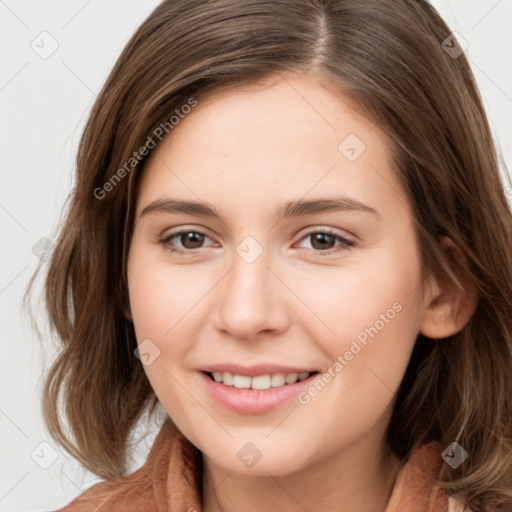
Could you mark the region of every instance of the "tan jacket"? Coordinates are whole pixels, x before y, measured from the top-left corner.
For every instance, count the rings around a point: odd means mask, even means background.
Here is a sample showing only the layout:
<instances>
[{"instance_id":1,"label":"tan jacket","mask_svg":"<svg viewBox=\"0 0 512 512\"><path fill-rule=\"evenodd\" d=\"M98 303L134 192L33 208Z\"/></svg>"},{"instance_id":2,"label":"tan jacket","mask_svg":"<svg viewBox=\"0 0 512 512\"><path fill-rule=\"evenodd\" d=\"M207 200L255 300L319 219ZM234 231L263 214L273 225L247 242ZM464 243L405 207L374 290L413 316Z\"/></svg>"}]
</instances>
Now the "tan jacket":
<instances>
[{"instance_id":1,"label":"tan jacket","mask_svg":"<svg viewBox=\"0 0 512 512\"><path fill-rule=\"evenodd\" d=\"M144 465L130 475L115 480L99 482L77 497L69 504L56 512L201 512L201 500L202 454L181 433L169 418L163 425L155 440ZM441 486L431 477L442 462L440 457L437 443L430 443L413 452L400 472L385 512L472 512L464 509L453 497L448 498Z\"/></svg>"}]
</instances>

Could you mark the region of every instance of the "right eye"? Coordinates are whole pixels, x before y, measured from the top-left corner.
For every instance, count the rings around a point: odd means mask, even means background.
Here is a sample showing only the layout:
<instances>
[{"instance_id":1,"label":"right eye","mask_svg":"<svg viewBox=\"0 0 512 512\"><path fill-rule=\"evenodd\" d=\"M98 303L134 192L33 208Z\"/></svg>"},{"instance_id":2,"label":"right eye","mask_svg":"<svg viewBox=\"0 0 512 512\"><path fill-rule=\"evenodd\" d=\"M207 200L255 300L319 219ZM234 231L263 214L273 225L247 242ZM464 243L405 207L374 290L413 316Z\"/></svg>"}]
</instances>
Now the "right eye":
<instances>
[{"instance_id":1,"label":"right eye","mask_svg":"<svg viewBox=\"0 0 512 512\"><path fill-rule=\"evenodd\" d=\"M194 253L196 249L201 248L205 238L209 238L206 234L195 229L180 229L164 236L159 241L164 247L167 250L180 255L184 255L187 253ZM182 246L182 248L176 248L175 243L171 243L173 239L177 239Z\"/></svg>"}]
</instances>

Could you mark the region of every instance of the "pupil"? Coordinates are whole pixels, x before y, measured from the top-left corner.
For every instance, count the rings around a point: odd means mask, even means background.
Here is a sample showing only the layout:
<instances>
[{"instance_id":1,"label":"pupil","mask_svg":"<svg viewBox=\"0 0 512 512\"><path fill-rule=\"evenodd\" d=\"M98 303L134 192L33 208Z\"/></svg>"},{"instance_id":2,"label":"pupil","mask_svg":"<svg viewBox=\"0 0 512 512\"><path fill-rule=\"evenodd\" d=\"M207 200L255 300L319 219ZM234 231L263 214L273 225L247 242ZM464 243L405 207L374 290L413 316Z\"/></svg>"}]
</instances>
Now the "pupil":
<instances>
[{"instance_id":1,"label":"pupil","mask_svg":"<svg viewBox=\"0 0 512 512\"><path fill-rule=\"evenodd\" d=\"M184 247L191 249L197 248L200 247L203 241L204 237L205 236L200 233L194 232L189 232L184 234L183 233L181 241ZM192 246L188 245L190 242Z\"/></svg>"},{"instance_id":2,"label":"pupil","mask_svg":"<svg viewBox=\"0 0 512 512\"><path fill-rule=\"evenodd\" d=\"M333 236L329 234L323 233L318 233L313 236L313 244L312 244L315 249L324 249L330 244L328 243L333 241L332 240ZM316 242L320 242L320 245L317 247L315 247Z\"/></svg>"}]
</instances>

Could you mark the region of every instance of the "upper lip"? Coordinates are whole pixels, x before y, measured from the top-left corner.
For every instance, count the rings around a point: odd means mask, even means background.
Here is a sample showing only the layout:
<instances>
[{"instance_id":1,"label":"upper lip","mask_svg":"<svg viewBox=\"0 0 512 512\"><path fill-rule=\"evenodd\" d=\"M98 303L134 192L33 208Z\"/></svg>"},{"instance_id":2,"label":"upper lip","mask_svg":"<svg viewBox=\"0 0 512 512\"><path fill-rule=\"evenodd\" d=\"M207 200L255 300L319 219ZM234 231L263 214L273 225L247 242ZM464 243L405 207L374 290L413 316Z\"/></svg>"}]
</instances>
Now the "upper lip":
<instances>
[{"instance_id":1,"label":"upper lip","mask_svg":"<svg viewBox=\"0 0 512 512\"><path fill-rule=\"evenodd\" d=\"M202 371L209 372L228 372L237 375L251 376L252 377L261 375L279 373L290 374L292 373L315 372L316 370L309 369L305 367L294 366L294 367L282 365L268 364L262 364L247 366L237 364L221 363L211 365L201 368Z\"/></svg>"}]
</instances>

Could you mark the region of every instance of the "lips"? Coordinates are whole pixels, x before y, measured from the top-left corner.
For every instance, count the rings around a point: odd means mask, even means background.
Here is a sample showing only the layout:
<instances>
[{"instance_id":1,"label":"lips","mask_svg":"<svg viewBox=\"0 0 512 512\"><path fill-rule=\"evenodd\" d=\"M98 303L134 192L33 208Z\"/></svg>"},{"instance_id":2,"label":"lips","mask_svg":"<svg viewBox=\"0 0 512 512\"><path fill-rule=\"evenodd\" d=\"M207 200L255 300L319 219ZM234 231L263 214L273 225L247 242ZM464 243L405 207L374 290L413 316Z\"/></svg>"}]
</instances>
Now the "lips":
<instances>
[{"instance_id":1,"label":"lips","mask_svg":"<svg viewBox=\"0 0 512 512\"><path fill-rule=\"evenodd\" d=\"M303 368L287 367L271 365L261 365L254 367L241 367L237 365L215 365L207 368L216 372L204 370L197 372L206 392L218 404L237 413L254 414L263 414L292 401L305 389L310 386L319 372L315 371L310 372ZM236 387L213 379L213 374L218 372L222 373L222 381L227 374L232 375L233 381L237 377L250 382L251 386ZM278 374L295 377L293 383L286 383L273 387L268 387L268 381L262 384L262 380L272 374L272 378ZM298 372L284 373L293 370L303 370L307 377L302 380L298 380ZM239 372L257 374L252 376L227 372L219 372L227 368ZM285 370L285 372L272 373L275 369ZM259 372L270 370L270 374L259 374ZM253 385L256 378L256 386L260 385L261 390Z\"/></svg>"}]
</instances>

